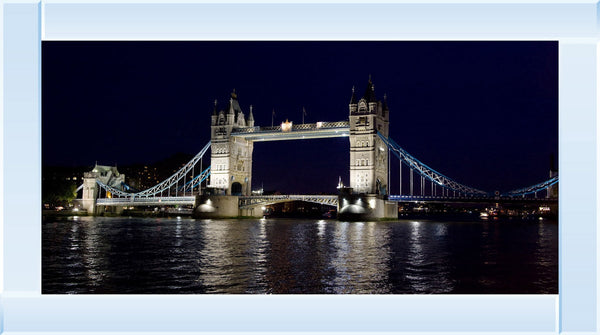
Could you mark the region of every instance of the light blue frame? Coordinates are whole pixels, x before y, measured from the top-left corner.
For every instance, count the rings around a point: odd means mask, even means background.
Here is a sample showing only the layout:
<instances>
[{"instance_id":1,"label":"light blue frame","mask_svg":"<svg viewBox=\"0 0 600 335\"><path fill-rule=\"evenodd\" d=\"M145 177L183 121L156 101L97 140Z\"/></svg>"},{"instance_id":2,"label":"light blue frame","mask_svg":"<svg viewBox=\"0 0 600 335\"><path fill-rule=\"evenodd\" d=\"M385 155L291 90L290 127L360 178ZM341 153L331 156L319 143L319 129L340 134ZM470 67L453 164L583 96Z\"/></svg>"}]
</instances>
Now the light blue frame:
<instances>
[{"instance_id":1,"label":"light blue frame","mask_svg":"<svg viewBox=\"0 0 600 335\"><path fill-rule=\"evenodd\" d=\"M529 1L525 3L497 3L482 1L383 1L376 4L334 1L326 4L308 2L291 4L265 2L254 4L242 1L223 3L180 1L175 5L154 1L131 1L125 4L105 2L84 3L73 1L4 1L0 13L2 20L2 121L0 183L1 192L0 251L0 330L10 334L54 334L67 332L105 334L163 333L182 332L230 334L235 333L293 332L300 334L371 332L435 334L462 334L466 332L505 334L598 333L599 301L597 202L598 57L599 7L597 1ZM114 40L142 40L283 40L559 40L559 162L560 178L559 295L548 295L320 296L245 296L81 295L77 296L41 295L41 168L41 45L40 40Z\"/></svg>"}]
</instances>

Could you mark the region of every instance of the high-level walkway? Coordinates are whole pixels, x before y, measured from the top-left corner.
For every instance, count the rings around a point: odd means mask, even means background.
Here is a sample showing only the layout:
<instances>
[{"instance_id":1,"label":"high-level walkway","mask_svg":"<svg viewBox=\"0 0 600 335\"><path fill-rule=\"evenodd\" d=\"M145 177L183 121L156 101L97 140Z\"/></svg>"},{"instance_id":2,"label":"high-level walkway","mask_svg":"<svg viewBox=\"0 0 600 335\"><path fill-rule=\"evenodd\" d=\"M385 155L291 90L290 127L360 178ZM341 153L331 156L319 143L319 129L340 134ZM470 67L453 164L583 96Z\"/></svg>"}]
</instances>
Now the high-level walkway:
<instances>
[{"instance_id":1,"label":"high-level walkway","mask_svg":"<svg viewBox=\"0 0 600 335\"><path fill-rule=\"evenodd\" d=\"M289 129L285 128L285 124L283 125L284 129L282 131L282 125L267 127L250 127L233 129L231 135L233 137L243 138L249 141L271 141L290 140L307 139L328 138L349 136L350 127L348 121L340 121L338 122L322 122L302 124L291 124Z\"/></svg>"}]
</instances>

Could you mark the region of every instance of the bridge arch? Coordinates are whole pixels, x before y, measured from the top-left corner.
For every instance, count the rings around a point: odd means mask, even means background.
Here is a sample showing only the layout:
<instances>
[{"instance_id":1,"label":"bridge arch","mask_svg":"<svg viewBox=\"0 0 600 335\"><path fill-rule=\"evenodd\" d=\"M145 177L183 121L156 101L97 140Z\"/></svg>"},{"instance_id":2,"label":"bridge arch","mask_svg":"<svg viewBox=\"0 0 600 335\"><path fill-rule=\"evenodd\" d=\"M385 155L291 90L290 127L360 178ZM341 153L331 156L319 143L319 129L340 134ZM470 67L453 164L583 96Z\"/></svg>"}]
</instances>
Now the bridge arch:
<instances>
[{"instance_id":1,"label":"bridge arch","mask_svg":"<svg viewBox=\"0 0 600 335\"><path fill-rule=\"evenodd\" d=\"M233 182L231 185L231 194L234 195L238 195L236 196L242 195L242 192L243 188L241 183L237 182Z\"/></svg>"}]
</instances>

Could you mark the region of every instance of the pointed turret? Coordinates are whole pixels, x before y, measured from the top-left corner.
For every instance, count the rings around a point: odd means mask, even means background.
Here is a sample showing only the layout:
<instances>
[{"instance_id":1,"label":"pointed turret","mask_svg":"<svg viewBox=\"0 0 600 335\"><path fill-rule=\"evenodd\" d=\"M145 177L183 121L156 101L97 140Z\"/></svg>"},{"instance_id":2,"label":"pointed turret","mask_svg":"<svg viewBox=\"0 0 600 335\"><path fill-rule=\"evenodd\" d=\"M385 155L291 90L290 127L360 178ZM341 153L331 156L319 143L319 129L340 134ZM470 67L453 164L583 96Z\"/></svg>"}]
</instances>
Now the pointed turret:
<instances>
[{"instance_id":1,"label":"pointed turret","mask_svg":"<svg viewBox=\"0 0 600 335\"><path fill-rule=\"evenodd\" d=\"M353 85L352 89L352 93L351 98L349 105L349 108L350 114L353 114L357 112L357 100L355 91L355 87Z\"/></svg>"},{"instance_id":2,"label":"pointed turret","mask_svg":"<svg viewBox=\"0 0 600 335\"><path fill-rule=\"evenodd\" d=\"M383 109L384 111L388 111L389 109L387 103L387 94L384 94Z\"/></svg>"},{"instance_id":3,"label":"pointed turret","mask_svg":"<svg viewBox=\"0 0 600 335\"><path fill-rule=\"evenodd\" d=\"M353 85L352 90L352 92L350 104L356 104L357 102L356 94L355 92L355 88Z\"/></svg>"},{"instance_id":4,"label":"pointed turret","mask_svg":"<svg viewBox=\"0 0 600 335\"><path fill-rule=\"evenodd\" d=\"M387 103L387 94L384 94L384 97L382 109L382 115L385 119L386 114L390 111L389 110Z\"/></svg>"},{"instance_id":5,"label":"pointed turret","mask_svg":"<svg viewBox=\"0 0 600 335\"><path fill-rule=\"evenodd\" d=\"M234 105L233 104L234 100L232 96L229 101L228 112L228 114L233 114L235 113L234 109Z\"/></svg>"},{"instance_id":6,"label":"pointed turret","mask_svg":"<svg viewBox=\"0 0 600 335\"><path fill-rule=\"evenodd\" d=\"M364 98L367 103L377 102L374 90L374 83L373 85L370 75L367 87L363 96L363 100Z\"/></svg>"},{"instance_id":7,"label":"pointed turret","mask_svg":"<svg viewBox=\"0 0 600 335\"><path fill-rule=\"evenodd\" d=\"M217 101L215 98L214 104L214 108L211 117L211 125L215 125L217 124L218 114Z\"/></svg>"},{"instance_id":8,"label":"pointed turret","mask_svg":"<svg viewBox=\"0 0 600 335\"><path fill-rule=\"evenodd\" d=\"M249 118L248 116L247 125L250 127L254 127L253 107L252 104L251 106L250 104Z\"/></svg>"}]
</instances>

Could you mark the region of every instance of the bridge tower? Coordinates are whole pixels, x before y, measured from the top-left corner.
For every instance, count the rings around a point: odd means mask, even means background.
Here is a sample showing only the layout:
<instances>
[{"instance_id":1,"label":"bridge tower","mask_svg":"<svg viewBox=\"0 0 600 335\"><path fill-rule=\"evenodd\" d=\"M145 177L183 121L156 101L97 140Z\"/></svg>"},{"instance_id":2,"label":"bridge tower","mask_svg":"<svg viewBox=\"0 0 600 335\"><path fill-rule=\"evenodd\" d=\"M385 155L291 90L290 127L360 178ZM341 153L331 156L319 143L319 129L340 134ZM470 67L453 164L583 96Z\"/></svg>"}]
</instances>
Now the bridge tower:
<instances>
[{"instance_id":1,"label":"bridge tower","mask_svg":"<svg viewBox=\"0 0 600 335\"><path fill-rule=\"evenodd\" d=\"M356 95L353 87L349 110L350 131L349 135L350 145L350 186L355 193L376 194L384 195L388 194L388 148L378 136L377 131L387 137L389 129L389 112L385 95L383 102L377 100L372 82L370 77L363 98L357 101Z\"/></svg>"},{"instance_id":2,"label":"bridge tower","mask_svg":"<svg viewBox=\"0 0 600 335\"><path fill-rule=\"evenodd\" d=\"M243 138L233 137L231 135L233 129L248 127L254 127L254 121L251 105L247 121L239 104L237 95L234 90L231 94L227 108L219 111L216 99L211 120L211 174L209 183L209 187L213 188L222 189L226 195L250 195L251 191L253 142Z\"/></svg>"},{"instance_id":3,"label":"bridge tower","mask_svg":"<svg viewBox=\"0 0 600 335\"><path fill-rule=\"evenodd\" d=\"M99 181L106 185L113 187L119 190L123 190L123 185L125 182L125 175L118 172L117 167L115 166L105 166L96 164L91 172L84 172L83 185L83 190L81 202L82 207L87 210L88 213L92 214L96 214L98 210L96 205L96 201L99 195L100 189L98 186L97 181Z\"/></svg>"},{"instance_id":4,"label":"bridge tower","mask_svg":"<svg viewBox=\"0 0 600 335\"><path fill-rule=\"evenodd\" d=\"M550 158L550 163L549 178L552 178L558 175L558 170L555 165L555 159L553 153ZM546 197L549 198L557 198L558 196L558 184L554 184L554 185L548 187L547 189L547 193Z\"/></svg>"}]
</instances>

